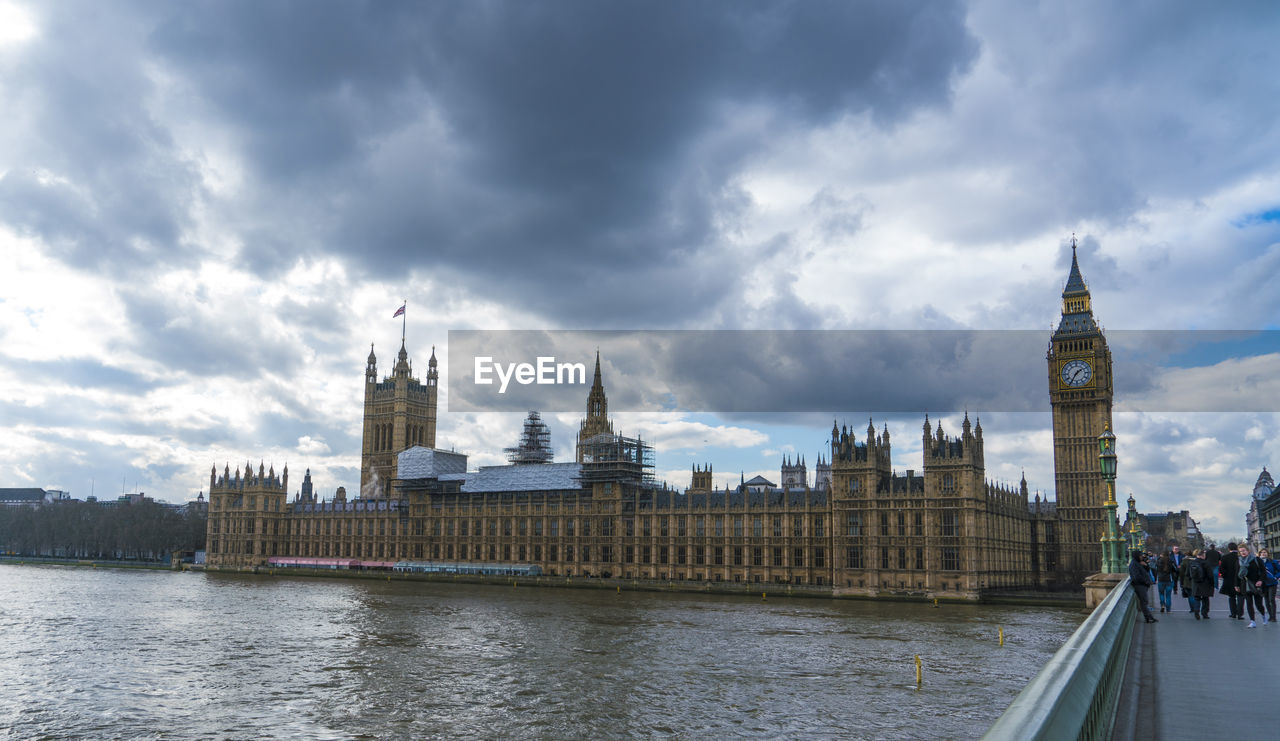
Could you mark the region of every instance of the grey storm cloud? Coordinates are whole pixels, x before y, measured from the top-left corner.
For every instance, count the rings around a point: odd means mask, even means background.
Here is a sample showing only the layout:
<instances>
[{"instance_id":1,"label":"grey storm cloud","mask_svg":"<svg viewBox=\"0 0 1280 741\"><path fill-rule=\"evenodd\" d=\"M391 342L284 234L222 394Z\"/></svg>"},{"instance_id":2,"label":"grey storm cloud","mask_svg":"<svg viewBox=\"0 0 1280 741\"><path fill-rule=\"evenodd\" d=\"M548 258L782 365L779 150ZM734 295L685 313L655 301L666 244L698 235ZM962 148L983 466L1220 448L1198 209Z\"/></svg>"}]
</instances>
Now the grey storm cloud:
<instances>
[{"instance_id":1,"label":"grey storm cloud","mask_svg":"<svg viewBox=\"0 0 1280 741\"><path fill-rule=\"evenodd\" d=\"M15 107L5 113L8 125L19 129L21 143L0 178L0 222L43 239L53 254L76 266L123 274L160 260L173 265L188 259L182 234L190 219L189 210L199 190L198 172L177 149L165 123L156 119L147 103L154 87L130 42L136 41L137 27L128 16L102 4L44 6L41 10L46 43L36 43L17 60L5 83Z\"/></svg>"},{"instance_id":2,"label":"grey storm cloud","mask_svg":"<svg viewBox=\"0 0 1280 741\"><path fill-rule=\"evenodd\" d=\"M253 208L271 209L285 202L309 215L298 234L247 240L243 260L256 269L285 266L299 254L319 249L337 251L361 269L383 276L412 272L465 279L477 292L493 294L547 318L581 321L583 299L596 306L590 323L670 322L716 304L752 257L722 247L716 219L744 204L732 178L752 151L792 130L863 112L885 127L923 107L947 104L953 79L974 59L977 45L965 29L963 7L953 3L805 3L750 6L734 3L499 3L246 3L164 6L147 43L190 87L200 112L238 134L265 198ZM764 124L735 131L737 121L755 109L769 111Z\"/></svg>"}]
</instances>

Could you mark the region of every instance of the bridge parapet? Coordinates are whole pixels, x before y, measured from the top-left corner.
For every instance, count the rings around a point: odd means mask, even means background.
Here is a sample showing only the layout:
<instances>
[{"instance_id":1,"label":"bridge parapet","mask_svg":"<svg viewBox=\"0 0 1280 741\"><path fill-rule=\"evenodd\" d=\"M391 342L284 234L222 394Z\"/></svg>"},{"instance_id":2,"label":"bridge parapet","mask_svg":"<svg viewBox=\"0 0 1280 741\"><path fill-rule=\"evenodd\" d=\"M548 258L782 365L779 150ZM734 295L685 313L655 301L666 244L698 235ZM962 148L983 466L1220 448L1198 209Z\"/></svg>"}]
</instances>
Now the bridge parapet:
<instances>
[{"instance_id":1,"label":"bridge parapet","mask_svg":"<svg viewBox=\"0 0 1280 741\"><path fill-rule=\"evenodd\" d=\"M1137 600L1126 577L1110 593L1015 699L983 738L991 741L1066 740L1092 740L1110 738L1135 624Z\"/></svg>"}]
</instances>

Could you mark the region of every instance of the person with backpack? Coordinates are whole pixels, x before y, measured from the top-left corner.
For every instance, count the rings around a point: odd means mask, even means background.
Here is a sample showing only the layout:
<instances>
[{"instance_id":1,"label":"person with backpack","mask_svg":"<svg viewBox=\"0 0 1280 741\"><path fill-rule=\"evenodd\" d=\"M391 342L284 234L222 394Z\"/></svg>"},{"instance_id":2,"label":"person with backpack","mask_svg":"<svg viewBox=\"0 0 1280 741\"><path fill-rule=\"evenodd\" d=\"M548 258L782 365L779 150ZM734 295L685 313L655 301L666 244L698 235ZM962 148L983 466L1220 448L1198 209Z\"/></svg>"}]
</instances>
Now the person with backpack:
<instances>
[{"instance_id":1,"label":"person with backpack","mask_svg":"<svg viewBox=\"0 0 1280 741\"><path fill-rule=\"evenodd\" d=\"M1191 557L1184 560L1181 578L1182 587L1188 591L1193 607L1193 613L1197 620L1209 618L1210 599L1213 594L1215 585L1206 562L1204 551L1197 549Z\"/></svg>"}]
</instances>

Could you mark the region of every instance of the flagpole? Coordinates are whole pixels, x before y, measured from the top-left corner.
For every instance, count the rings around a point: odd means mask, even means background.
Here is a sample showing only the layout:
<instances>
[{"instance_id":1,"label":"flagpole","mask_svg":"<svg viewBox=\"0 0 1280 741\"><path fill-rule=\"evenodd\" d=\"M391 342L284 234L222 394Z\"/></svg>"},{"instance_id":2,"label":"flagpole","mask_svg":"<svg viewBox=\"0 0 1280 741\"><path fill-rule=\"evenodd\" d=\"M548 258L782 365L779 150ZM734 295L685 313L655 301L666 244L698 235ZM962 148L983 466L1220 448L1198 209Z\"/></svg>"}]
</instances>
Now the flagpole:
<instances>
[{"instance_id":1,"label":"flagpole","mask_svg":"<svg viewBox=\"0 0 1280 741\"><path fill-rule=\"evenodd\" d=\"M402 347L405 343L406 332L407 322L407 299L405 299L403 303L403 307L405 311L402 315Z\"/></svg>"}]
</instances>

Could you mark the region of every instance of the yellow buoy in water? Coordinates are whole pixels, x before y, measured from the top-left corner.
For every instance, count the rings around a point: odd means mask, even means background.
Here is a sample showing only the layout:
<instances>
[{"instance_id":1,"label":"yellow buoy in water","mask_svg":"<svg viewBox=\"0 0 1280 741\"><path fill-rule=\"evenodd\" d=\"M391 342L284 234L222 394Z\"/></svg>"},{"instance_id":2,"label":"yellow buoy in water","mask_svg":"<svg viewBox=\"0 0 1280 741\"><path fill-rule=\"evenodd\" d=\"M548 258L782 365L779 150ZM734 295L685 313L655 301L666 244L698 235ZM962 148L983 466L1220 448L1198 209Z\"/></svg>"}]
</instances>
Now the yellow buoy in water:
<instances>
[{"instance_id":1,"label":"yellow buoy in water","mask_svg":"<svg viewBox=\"0 0 1280 741\"><path fill-rule=\"evenodd\" d=\"M766 592L762 592L762 600L763 602L767 602L767 594Z\"/></svg>"},{"instance_id":2,"label":"yellow buoy in water","mask_svg":"<svg viewBox=\"0 0 1280 741\"><path fill-rule=\"evenodd\" d=\"M1000 626L998 631L999 641L999 645L1002 647L1004 644L1004 635L1003 628L1004 627Z\"/></svg>"},{"instance_id":3,"label":"yellow buoy in water","mask_svg":"<svg viewBox=\"0 0 1280 741\"><path fill-rule=\"evenodd\" d=\"M937 598L934 598L933 602L933 606L938 609L939 605Z\"/></svg>"},{"instance_id":4,"label":"yellow buoy in water","mask_svg":"<svg viewBox=\"0 0 1280 741\"><path fill-rule=\"evenodd\" d=\"M922 670L922 663L919 655L915 655L916 679L918 689L922 684L923 679Z\"/></svg>"}]
</instances>

